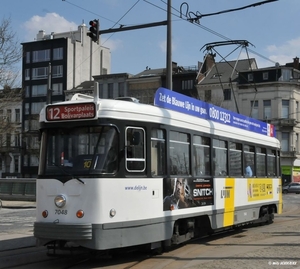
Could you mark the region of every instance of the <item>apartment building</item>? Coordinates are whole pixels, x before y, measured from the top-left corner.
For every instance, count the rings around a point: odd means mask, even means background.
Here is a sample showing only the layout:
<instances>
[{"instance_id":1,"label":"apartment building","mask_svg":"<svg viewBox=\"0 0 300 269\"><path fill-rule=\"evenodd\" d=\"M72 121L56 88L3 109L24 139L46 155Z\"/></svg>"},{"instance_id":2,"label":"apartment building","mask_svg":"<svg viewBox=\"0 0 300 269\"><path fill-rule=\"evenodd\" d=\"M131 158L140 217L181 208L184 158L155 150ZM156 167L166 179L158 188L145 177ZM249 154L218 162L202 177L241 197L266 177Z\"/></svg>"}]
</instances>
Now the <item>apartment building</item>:
<instances>
[{"instance_id":1,"label":"apartment building","mask_svg":"<svg viewBox=\"0 0 300 269\"><path fill-rule=\"evenodd\" d=\"M96 42L92 42L91 38L86 35L88 31L86 25L82 23L77 30L63 33L56 33L46 34L43 30L39 31L34 41L30 42L22 43L23 49L23 55L22 70L23 74L22 83L24 91L22 106L23 117L22 122L23 140L22 144L24 151L21 162L22 177L37 177L39 140L38 133L38 116L41 109L46 103L53 103L65 100L65 92L75 88L84 81L91 81L94 75L107 74L111 73L111 58L110 49L97 44Z\"/></svg>"}]
</instances>

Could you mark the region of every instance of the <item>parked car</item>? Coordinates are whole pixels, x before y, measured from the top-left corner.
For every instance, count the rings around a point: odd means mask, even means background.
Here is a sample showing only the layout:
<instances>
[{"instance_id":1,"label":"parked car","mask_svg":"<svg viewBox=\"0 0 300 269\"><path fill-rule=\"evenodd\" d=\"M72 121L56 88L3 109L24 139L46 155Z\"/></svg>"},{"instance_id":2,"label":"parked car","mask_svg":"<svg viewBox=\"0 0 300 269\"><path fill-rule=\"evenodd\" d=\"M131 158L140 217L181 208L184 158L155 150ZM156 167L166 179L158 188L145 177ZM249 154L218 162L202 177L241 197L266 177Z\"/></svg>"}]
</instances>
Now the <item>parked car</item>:
<instances>
[{"instance_id":1,"label":"parked car","mask_svg":"<svg viewBox=\"0 0 300 269\"><path fill-rule=\"evenodd\" d=\"M284 186L283 185L282 192L286 194L287 193L294 193L299 194L300 192L300 183L294 182L292 182L288 184Z\"/></svg>"}]
</instances>

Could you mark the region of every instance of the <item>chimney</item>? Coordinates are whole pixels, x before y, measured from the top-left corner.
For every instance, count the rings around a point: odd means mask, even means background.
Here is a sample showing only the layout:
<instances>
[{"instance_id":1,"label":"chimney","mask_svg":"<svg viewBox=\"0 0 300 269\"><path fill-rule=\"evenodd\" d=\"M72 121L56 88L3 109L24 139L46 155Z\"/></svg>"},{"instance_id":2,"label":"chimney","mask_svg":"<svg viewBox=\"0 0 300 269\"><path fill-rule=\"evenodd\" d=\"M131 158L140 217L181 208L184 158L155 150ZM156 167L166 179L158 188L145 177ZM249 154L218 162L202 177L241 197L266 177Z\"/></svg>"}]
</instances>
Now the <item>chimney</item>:
<instances>
[{"instance_id":1,"label":"chimney","mask_svg":"<svg viewBox=\"0 0 300 269\"><path fill-rule=\"evenodd\" d=\"M215 62L215 56L217 55L213 54L211 54L211 53L207 55L206 60L206 70L209 70L214 66Z\"/></svg>"},{"instance_id":2,"label":"chimney","mask_svg":"<svg viewBox=\"0 0 300 269\"><path fill-rule=\"evenodd\" d=\"M298 71L299 69L299 59L300 58L296 57L292 59L294 60L293 64L293 68L297 69Z\"/></svg>"}]
</instances>

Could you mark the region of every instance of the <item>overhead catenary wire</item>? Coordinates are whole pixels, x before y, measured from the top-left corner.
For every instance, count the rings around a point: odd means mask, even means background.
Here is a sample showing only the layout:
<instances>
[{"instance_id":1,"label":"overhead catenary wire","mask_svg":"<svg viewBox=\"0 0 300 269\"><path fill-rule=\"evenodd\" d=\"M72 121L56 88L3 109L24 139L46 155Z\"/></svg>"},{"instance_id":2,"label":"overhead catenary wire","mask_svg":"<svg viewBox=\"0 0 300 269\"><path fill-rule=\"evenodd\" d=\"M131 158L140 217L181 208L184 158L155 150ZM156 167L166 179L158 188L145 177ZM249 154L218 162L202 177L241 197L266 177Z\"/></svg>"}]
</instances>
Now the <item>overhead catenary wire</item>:
<instances>
[{"instance_id":1,"label":"overhead catenary wire","mask_svg":"<svg viewBox=\"0 0 300 269\"><path fill-rule=\"evenodd\" d=\"M113 27L112 28L119 24L120 28L121 27L127 24L120 24L120 22L140 1L141 0L137 0L120 18L117 22L88 10L73 3L67 0L62 0L62 1L72 5L85 11L95 15L99 17L114 23ZM207 27L199 23L194 23L192 22L192 24L204 30L225 40L230 41L231 39ZM172 7L172 11L173 10L177 13L176 15L173 11L172 15L176 17L180 20L182 20L191 23L191 21L188 20L188 16L184 15L181 11ZM265 56L262 55L254 51L249 49L250 52L264 59L273 63L275 63L275 61L273 61ZM144 2L149 4L157 8L166 12L167 12L167 10L147 0L143 0ZM106 43L114 34L113 32L103 43L102 41L102 45ZM277 0L268 0L266 1L259 2L262 4L264 2L268 2L279 1ZM88 60L89 56L88 58L83 60L76 68L80 66L85 60ZM100 48L98 48L92 52L92 54L101 48L101 46L98 47ZM162 0L160 1L166 4L167 4L166 1ZM253 5L248 5L251 6ZM72 73L68 74L69 75Z\"/></svg>"}]
</instances>

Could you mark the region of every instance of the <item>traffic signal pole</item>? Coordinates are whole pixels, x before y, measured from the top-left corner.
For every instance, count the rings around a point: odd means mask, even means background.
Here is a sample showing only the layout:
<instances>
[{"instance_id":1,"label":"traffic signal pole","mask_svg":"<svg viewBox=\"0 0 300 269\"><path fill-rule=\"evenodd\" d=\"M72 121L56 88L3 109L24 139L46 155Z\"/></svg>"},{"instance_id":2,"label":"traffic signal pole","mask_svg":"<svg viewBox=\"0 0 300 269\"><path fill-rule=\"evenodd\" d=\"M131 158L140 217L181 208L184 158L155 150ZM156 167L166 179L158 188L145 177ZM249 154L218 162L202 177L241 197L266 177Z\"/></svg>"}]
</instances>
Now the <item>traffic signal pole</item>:
<instances>
[{"instance_id":1,"label":"traffic signal pole","mask_svg":"<svg viewBox=\"0 0 300 269\"><path fill-rule=\"evenodd\" d=\"M99 35L104 34L119 32L133 30L145 28L147 28L159 26L167 25L167 21L162 21L160 22L144 24L133 26L128 27L112 28L105 30L101 30L99 31Z\"/></svg>"}]
</instances>

